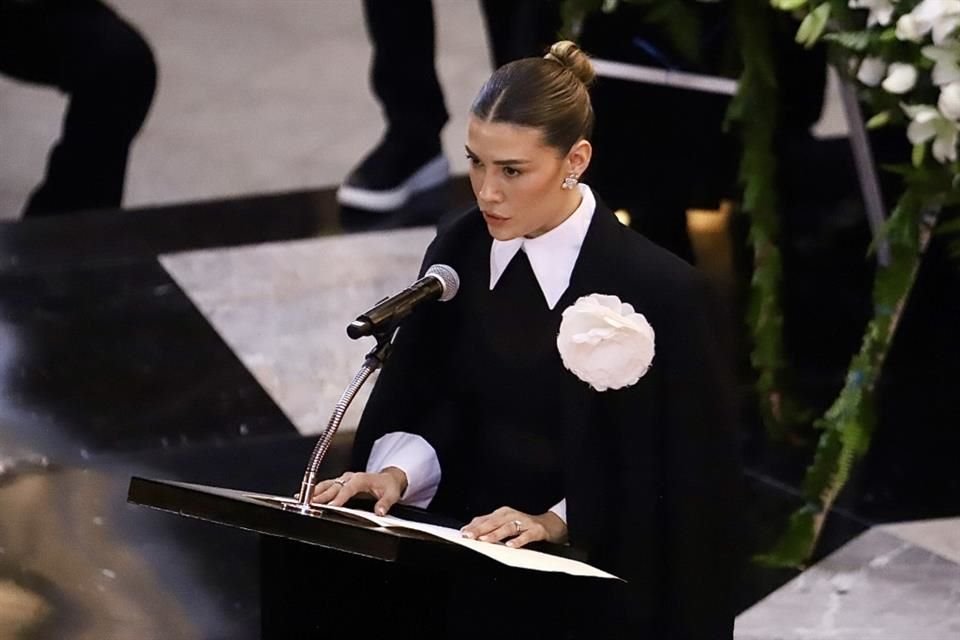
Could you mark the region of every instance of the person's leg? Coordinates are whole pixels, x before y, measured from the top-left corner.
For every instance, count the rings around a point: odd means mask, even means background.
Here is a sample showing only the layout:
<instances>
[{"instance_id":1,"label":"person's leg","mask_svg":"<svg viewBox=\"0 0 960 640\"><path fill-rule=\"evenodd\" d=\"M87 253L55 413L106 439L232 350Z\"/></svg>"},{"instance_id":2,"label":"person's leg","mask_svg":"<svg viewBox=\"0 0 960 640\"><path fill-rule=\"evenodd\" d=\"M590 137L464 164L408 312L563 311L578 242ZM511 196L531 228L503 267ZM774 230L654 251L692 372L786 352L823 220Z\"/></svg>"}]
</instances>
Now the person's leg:
<instances>
[{"instance_id":1,"label":"person's leg","mask_svg":"<svg viewBox=\"0 0 960 640\"><path fill-rule=\"evenodd\" d=\"M156 69L153 56L146 42L132 27L99 1L79 0L72 3L53 3L12 12L5 17L0 48L0 71L28 81L55 86L70 96L61 136L49 156L45 177L26 205L24 216L46 215L78 210L117 207L121 204L130 145L145 119L156 87Z\"/></svg>"},{"instance_id":2,"label":"person's leg","mask_svg":"<svg viewBox=\"0 0 960 640\"><path fill-rule=\"evenodd\" d=\"M552 43L557 40L561 25L560 4L559 0L482 0L481 4L486 22L492 62L495 68L517 59L544 55Z\"/></svg>"},{"instance_id":3,"label":"person's leg","mask_svg":"<svg viewBox=\"0 0 960 640\"><path fill-rule=\"evenodd\" d=\"M363 4L367 30L373 47L373 57L371 67L371 83L383 109L389 135L420 141L425 140L437 141L448 117L435 66L435 30L433 8L430 0L406 0L400 3L393 0L364 0Z\"/></svg>"},{"instance_id":4,"label":"person's leg","mask_svg":"<svg viewBox=\"0 0 960 640\"><path fill-rule=\"evenodd\" d=\"M338 199L343 204L370 210L390 210L403 206L411 195L446 181L450 169L442 155L440 133L448 118L434 63L435 45L433 8L430 0L364 0L363 6L368 33L373 47L371 83L382 107L386 124L385 134L379 143L346 178L338 193Z\"/></svg>"}]
</instances>

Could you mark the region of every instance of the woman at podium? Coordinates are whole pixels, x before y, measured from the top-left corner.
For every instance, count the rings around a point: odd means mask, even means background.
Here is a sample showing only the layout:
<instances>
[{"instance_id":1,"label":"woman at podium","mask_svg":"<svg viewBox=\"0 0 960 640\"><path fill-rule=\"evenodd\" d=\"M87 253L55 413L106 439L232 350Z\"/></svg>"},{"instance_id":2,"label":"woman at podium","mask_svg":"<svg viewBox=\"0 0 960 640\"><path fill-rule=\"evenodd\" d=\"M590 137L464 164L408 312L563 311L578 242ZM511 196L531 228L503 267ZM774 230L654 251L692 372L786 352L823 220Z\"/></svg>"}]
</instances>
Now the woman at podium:
<instances>
[{"instance_id":1,"label":"woman at podium","mask_svg":"<svg viewBox=\"0 0 960 640\"><path fill-rule=\"evenodd\" d=\"M353 472L317 485L314 502L342 504L359 493L374 494L381 514L397 503L416 505L461 520L465 536L519 547L537 541L567 543L587 553L588 562L626 579L627 586L601 604L598 613L629 638L732 638L738 473L730 379L716 339L722 321L711 305L707 286L696 270L621 223L581 178L591 162L593 114L588 89L594 74L590 60L572 42L556 42L545 57L517 60L498 69L482 87L471 108L465 146L477 206L442 223L423 260L423 270L436 263L450 264L460 275L461 289L452 301L422 306L403 323L364 412L355 440Z\"/></svg>"}]
</instances>

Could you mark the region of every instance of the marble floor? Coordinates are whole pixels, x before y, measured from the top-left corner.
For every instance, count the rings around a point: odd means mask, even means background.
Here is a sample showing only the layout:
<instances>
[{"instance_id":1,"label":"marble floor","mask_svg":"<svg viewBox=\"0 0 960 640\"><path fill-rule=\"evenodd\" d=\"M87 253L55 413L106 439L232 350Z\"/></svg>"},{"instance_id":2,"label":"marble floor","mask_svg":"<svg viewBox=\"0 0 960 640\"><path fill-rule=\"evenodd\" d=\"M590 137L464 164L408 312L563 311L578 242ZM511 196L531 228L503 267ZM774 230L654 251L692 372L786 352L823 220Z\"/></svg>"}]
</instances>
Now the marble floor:
<instances>
[{"instance_id":1,"label":"marble floor","mask_svg":"<svg viewBox=\"0 0 960 640\"><path fill-rule=\"evenodd\" d=\"M422 255L434 234L432 228L418 228L223 249L215 249L161 256L161 263L217 332L303 435L319 435L326 426L333 408L373 345L372 339L353 341L347 337L345 328L357 315L377 301L402 289L417 278ZM360 392L341 426L345 431L354 428L373 381Z\"/></svg>"},{"instance_id":2,"label":"marble floor","mask_svg":"<svg viewBox=\"0 0 960 640\"><path fill-rule=\"evenodd\" d=\"M878 526L859 536L740 615L737 620L736 640L951 640L960 638L960 518L953 518Z\"/></svg>"}]
</instances>

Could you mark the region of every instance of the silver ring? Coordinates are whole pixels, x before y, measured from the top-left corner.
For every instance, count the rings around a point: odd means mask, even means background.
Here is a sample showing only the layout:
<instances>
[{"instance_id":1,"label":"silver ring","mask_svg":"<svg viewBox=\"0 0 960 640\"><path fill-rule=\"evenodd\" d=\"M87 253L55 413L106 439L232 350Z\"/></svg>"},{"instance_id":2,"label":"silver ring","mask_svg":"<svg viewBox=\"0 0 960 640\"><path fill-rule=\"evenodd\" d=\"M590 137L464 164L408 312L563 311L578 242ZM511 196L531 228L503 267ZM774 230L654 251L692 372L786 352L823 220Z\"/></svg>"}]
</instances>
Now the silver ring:
<instances>
[{"instance_id":1,"label":"silver ring","mask_svg":"<svg viewBox=\"0 0 960 640\"><path fill-rule=\"evenodd\" d=\"M522 524L520 520L513 520L513 523L516 529L516 535L519 535L523 530L521 526L521 524Z\"/></svg>"}]
</instances>

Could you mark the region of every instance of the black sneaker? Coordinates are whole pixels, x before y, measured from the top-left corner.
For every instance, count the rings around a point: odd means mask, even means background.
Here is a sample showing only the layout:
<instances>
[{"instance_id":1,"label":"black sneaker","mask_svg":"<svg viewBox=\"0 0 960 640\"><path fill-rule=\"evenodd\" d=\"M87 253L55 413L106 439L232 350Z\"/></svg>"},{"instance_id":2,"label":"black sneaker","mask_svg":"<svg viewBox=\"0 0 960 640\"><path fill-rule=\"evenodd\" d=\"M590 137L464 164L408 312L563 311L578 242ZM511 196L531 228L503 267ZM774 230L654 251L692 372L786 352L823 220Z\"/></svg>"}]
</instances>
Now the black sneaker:
<instances>
[{"instance_id":1,"label":"black sneaker","mask_svg":"<svg viewBox=\"0 0 960 640\"><path fill-rule=\"evenodd\" d=\"M387 135L354 170L350 172L337 192L337 200L341 205L371 211L388 211L402 208L414 194L445 184L449 177L449 164L442 152L439 141L430 145L412 145Z\"/></svg>"}]
</instances>

